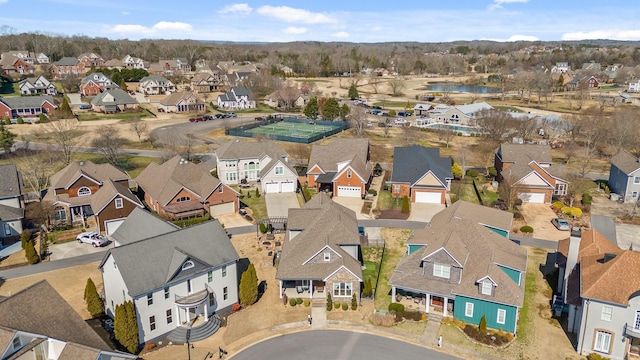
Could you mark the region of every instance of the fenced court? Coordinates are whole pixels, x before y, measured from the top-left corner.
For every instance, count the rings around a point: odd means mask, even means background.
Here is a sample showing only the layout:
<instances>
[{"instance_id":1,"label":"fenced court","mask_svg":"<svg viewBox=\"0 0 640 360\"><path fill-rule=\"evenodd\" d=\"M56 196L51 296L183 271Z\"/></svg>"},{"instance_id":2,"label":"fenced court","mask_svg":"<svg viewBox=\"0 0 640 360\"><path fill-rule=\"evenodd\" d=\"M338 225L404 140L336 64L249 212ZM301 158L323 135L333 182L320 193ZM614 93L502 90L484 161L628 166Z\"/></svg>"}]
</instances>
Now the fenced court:
<instances>
[{"instance_id":1,"label":"fenced court","mask_svg":"<svg viewBox=\"0 0 640 360\"><path fill-rule=\"evenodd\" d=\"M328 121L316 121L308 119L288 118L278 118L256 123L246 124L225 130L225 134L234 136L249 137L265 137L273 140L303 143L308 144L343 131L348 128L348 123L340 121L336 122Z\"/></svg>"}]
</instances>

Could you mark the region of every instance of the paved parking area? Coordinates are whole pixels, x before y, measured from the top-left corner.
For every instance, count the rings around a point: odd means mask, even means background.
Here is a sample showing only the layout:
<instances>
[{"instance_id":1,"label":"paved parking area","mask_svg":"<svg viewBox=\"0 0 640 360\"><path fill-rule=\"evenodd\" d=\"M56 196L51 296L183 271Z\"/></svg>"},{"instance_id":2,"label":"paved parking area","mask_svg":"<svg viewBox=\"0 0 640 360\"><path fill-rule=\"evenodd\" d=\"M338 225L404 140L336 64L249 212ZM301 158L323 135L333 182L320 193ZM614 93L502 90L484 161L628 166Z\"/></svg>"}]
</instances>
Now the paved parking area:
<instances>
[{"instance_id":1,"label":"paved parking area","mask_svg":"<svg viewBox=\"0 0 640 360\"><path fill-rule=\"evenodd\" d=\"M57 260L79 256L88 254L100 252L104 252L108 249L114 247L114 242L110 241L106 246L100 247L94 247L90 244L83 243L79 243L76 241L70 241L65 243L59 244L49 245L50 260L52 261Z\"/></svg>"},{"instance_id":2,"label":"paved parking area","mask_svg":"<svg viewBox=\"0 0 640 360\"><path fill-rule=\"evenodd\" d=\"M551 222L551 219L558 217L548 204L540 204L526 203L521 205L521 212L527 225L531 226L534 230L533 237L540 239L551 240L556 241L570 237L569 231L558 231Z\"/></svg>"},{"instance_id":3,"label":"paved parking area","mask_svg":"<svg viewBox=\"0 0 640 360\"><path fill-rule=\"evenodd\" d=\"M445 209L446 205L442 204L420 203L412 203L411 206L411 212L409 217L407 220L411 221L430 222L432 217L437 213Z\"/></svg>"},{"instance_id":4,"label":"paved parking area","mask_svg":"<svg viewBox=\"0 0 640 360\"><path fill-rule=\"evenodd\" d=\"M365 219L370 219L369 215L361 213L362 208L364 204L364 200L360 198L348 197L342 197L338 196L332 198L333 201L352 210L356 213L356 217L358 220Z\"/></svg>"},{"instance_id":5,"label":"paved parking area","mask_svg":"<svg viewBox=\"0 0 640 360\"><path fill-rule=\"evenodd\" d=\"M287 193L269 193L265 194L265 200L269 217L288 217L288 208L300 208L300 206L296 193L292 192Z\"/></svg>"}]
</instances>

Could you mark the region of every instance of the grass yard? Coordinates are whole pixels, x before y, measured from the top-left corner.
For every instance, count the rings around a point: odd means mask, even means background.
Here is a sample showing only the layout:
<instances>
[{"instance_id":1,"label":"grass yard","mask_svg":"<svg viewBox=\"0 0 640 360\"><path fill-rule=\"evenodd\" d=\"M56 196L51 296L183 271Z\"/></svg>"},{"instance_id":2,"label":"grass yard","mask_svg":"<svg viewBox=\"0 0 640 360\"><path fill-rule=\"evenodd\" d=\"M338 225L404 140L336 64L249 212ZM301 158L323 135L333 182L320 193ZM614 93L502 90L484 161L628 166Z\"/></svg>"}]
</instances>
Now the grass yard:
<instances>
[{"instance_id":1,"label":"grass yard","mask_svg":"<svg viewBox=\"0 0 640 360\"><path fill-rule=\"evenodd\" d=\"M264 196L255 197L255 189L250 190L242 189L244 190L239 189L237 185L233 185L232 188L237 191L242 193L243 197L239 200L252 210L252 216L255 220L259 220L268 217L266 202Z\"/></svg>"},{"instance_id":2,"label":"grass yard","mask_svg":"<svg viewBox=\"0 0 640 360\"><path fill-rule=\"evenodd\" d=\"M112 119L116 119L125 120L137 118L142 118L151 116L148 111L144 110L145 111L135 112L131 112L111 114L105 114L90 112L80 112L76 114L79 121L103 120Z\"/></svg>"},{"instance_id":3,"label":"grass yard","mask_svg":"<svg viewBox=\"0 0 640 360\"><path fill-rule=\"evenodd\" d=\"M378 247L368 246L362 248L364 262L365 268L363 271L363 279L370 278L371 282L372 288L375 289L377 285L376 281L377 281L378 274L382 258L383 251L383 247Z\"/></svg>"},{"instance_id":4,"label":"grass yard","mask_svg":"<svg viewBox=\"0 0 640 360\"><path fill-rule=\"evenodd\" d=\"M454 181L451 182L451 188L452 202L454 199L462 200L476 204L479 204L479 200L475 193L471 180L468 178L464 180Z\"/></svg>"},{"instance_id":5,"label":"grass yard","mask_svg":"<svg viewBox=\"0 0 640 360\"><path fill-rule=\"evenodd\" d=\"M118 168L124 170L133 178L137 177L147 165L153 161L160 161L160 159L151 157L127 155L121 155L118 164ZM106 158L103 155L94 153L73 153L72 160L75 161L89 160L95 163L104 163L108 162Z\"/></svg>"},{"instance_id":6,"label":"grass yard","mask_svg":"<svg viewBox=\"0 0 640 360\"><path fill-rule=\"evenodd\" d=\"M400 209L402 206L402 198L393 198L390 191L385 191L383 190L378 193L377 211L378 210Z\"/></svg>"},{"instance_id":7,"label":"grass yard","mask_svg":"<svg viewBox=\"0 0 640 360\"><path fill-rule=\"evenodd\" d=\"M380 277L376 288L375 297L375 308L381 310L386 310L391 302L390 292L391 288L389 281L395 268L405 252L405 242L412 230L392 228L382 228L381 233L385 241L385 248L381 263Z\"/></svg>"}]
</instances>

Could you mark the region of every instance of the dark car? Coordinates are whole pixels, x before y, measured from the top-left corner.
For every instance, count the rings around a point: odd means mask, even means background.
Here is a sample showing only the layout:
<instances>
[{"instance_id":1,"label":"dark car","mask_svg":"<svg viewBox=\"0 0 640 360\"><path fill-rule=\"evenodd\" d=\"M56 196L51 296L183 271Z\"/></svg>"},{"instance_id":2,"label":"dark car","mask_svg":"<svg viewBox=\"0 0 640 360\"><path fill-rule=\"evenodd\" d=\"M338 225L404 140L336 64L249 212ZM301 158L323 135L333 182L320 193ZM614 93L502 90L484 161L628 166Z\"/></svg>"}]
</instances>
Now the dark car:
<instances>
[{"instance_id":1,"label":"dark car","mask_svg":"<svg viewBox=\"0 0 640 360\"><path fill-rule=\"evenodd\" d=\"M220 119L224 118L226 116L223 114L217 114L216 113L215 118Z\"/></svg>"},{"instance_id":2,"label":"dark car","mask_svg":"<svg viewBox=\"0 0 640 360\"><path fill-rule=\"evenodd\" d=\"M265 121L265 118L260 116L256 117L255 116L255 121Z\"/></svg>"},{"instance_id":3,"label":"dark car","mask_svg":"<svg viewBox=\"0 0 640 360\"><path fill-rule=\"evenodd\" d=\"M411 116L411 112L407 111L400 111L396 114L399 116L405 116L403 117Z\"/></svg>"},{"instance_id":4,"label":"dark car","mask_svg":"<svg viewBox=\"0 0 640 360\"><path fill-rule=\"evenodd\" d=\"M226 116L230 118L234 118L238 116L233 112L229 112L231 113L227 113Z\"/></svg>"}]
</instances>

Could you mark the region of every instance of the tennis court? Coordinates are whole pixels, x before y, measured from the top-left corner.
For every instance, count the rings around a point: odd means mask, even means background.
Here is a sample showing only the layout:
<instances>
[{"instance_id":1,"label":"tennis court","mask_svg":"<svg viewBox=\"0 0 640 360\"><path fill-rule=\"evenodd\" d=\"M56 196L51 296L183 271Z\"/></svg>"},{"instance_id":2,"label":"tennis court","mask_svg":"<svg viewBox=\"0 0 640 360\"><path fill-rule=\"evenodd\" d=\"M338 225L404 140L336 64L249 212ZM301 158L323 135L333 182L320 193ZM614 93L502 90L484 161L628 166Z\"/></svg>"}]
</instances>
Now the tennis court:
<instances>
[{"instance_id":1,"label":"tennis court","mask_svg":"<svg viewBox=\"0 0 640 360\"><path fill-rule=\"evenodd\" d=\"M265 121L248 123L231 128L225 129L225 134L230 136L253 137L264 137L273 140L308 144L336 134L348 128L348 122L338 122L293 118L273 118Z\"/></svg>"},{"instance_id":2,"label":"tennis court","mask_svg":"<svg viewBox=\"0 0 640 360\"><path fill-rule=\"evenodd\" d=\"M273 123L247 130L250 133L258 135L274 135L287 136L304 139L324 134L337 128L340 126L322 125L315 123L302 123L282 121Z\"/></svg>"}]
</instances>

